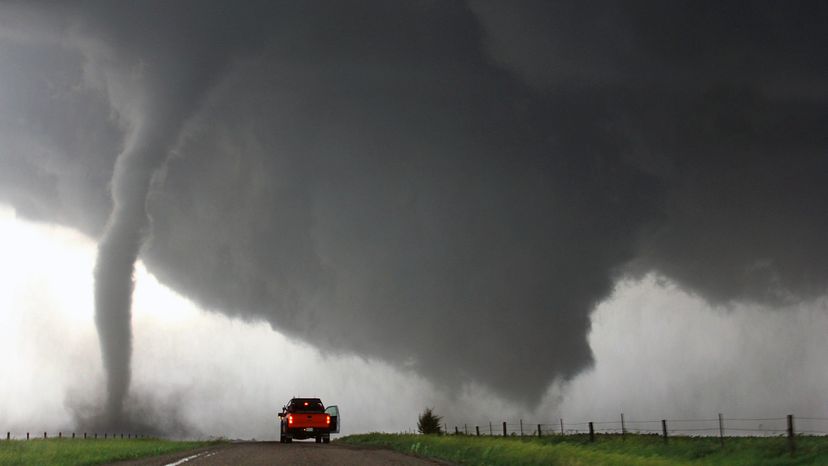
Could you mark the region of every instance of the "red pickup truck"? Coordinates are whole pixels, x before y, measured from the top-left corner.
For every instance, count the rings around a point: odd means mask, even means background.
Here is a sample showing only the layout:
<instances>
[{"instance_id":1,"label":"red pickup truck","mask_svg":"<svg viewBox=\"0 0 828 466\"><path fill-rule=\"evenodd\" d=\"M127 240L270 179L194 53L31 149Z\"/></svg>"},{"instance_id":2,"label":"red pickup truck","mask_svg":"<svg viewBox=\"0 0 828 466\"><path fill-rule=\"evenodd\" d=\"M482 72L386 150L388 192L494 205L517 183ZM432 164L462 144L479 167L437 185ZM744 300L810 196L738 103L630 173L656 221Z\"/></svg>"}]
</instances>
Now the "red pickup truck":
<instances>
[{"instance_id":1,"label":"red pickup truck","mask_svg":"<svg viewBox=\"0 0 828 466\"><path fill-rule=\"evenodd\" d=\"M278 415L281 419L280 436L280 443L290 443L294 439L304 439L315 438L316 443L330 443L330 433L338 433L340 422L338 406L330 406L326 409L319 398L293 398L282 410Z\"/></svg>"}]
</instances>

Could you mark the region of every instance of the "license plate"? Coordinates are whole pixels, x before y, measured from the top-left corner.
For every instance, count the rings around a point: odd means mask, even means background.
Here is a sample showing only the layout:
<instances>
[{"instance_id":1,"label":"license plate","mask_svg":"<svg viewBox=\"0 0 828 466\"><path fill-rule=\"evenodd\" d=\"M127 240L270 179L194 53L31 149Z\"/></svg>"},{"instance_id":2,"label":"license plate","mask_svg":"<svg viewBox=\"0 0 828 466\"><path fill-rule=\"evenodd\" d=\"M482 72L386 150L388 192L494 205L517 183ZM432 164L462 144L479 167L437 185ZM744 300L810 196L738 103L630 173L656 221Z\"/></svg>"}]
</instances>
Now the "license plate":
<instances>
[{"instance_id":1,"label":"license plate","mask_svg":"<svg viewBox=\"0 0 828 466\"><path fill-rule=\"evenodd\" d=\"M313 432L314 430L314 428L305 428L305 431L308 432Z\"/></svg>"}]
</instances>

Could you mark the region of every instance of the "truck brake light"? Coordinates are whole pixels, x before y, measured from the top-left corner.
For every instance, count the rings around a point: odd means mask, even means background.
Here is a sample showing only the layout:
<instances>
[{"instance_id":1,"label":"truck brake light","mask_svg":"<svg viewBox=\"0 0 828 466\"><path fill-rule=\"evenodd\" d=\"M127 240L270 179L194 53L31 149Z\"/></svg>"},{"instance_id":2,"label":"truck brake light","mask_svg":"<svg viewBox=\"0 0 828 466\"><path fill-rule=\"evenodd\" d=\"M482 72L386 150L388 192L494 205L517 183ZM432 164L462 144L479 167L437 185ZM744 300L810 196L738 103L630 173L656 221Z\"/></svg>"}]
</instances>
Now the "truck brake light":
<instances>
[{"instance_id":1,"label":"truck brake light","mask_svg":"<svg viewBox=\"0 0 828 466\"><path fill-rule=\"evenodd\" d=\"M329 425L330 425L330 421L331 419L330 415L326 415L326 424Z\"/></svg>"},{"instance_id":2,"label":"truck brake light","mask_svg":"<svg viewBox=\"0 0 828 466\"><path fill-rule=\"evenodd\" d=\"M292 414L290 415L288 415L288 424L291 425L293 424L293 418Z\"/></svg>"}]
</instances>

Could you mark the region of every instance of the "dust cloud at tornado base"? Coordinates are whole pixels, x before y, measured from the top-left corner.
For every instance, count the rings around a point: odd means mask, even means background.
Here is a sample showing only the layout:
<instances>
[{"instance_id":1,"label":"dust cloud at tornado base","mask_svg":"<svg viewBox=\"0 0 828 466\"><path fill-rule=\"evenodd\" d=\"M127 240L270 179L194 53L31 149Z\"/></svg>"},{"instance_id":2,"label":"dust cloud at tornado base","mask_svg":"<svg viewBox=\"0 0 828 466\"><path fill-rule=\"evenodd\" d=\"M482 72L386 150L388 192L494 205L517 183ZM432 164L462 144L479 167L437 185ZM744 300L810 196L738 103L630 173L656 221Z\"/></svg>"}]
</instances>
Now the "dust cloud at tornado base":
<instances>
[{"instance_id":1,"label":"dust cloud at tornado base","mask_svg":"<svg viewBox=\"0 0 828 466\"><path fill-rule=\"evenodd\" d=\"M4 5L0 29L0 55L13 66L2 70L0 198L29 218L68 225L100 239L99 276L118 280L101 287L122 318L99 320L105 365L110 368L110 413L116 413L129 384L129 296L133 263L139 254L160 279L206 308L250 321L263 321L328 353L364 355L415 371L449 392L471 382L525 406L539 405L551 381L570 379L594 362L587 340L591 310L608 295L619 278L660 272L686 290L725 308L747 303L783 310L825 294L825 157L825 85L817 78L826 64L807 50L824 39L820 11L737 10L726 2L712 10L691 6L615 6L598 15L575 6L526 3L513 7L484 2L406 5L320 3L251 5L244 13L217 2L146 3L136 12L93 2L57 5ZM761 35L764 26L780 34Z\"/></svg>"}]
</instances>

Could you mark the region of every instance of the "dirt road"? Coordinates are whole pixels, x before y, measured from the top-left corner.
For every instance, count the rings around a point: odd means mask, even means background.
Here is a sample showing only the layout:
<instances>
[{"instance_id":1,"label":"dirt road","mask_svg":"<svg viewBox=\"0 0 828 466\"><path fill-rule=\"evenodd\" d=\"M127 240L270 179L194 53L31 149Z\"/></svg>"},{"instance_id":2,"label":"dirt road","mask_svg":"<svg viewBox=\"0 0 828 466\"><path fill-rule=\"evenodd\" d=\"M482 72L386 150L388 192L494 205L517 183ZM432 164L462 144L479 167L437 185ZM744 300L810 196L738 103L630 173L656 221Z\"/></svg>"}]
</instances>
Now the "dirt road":
<instances>
[{"instance_id":1,"label":"dirt road","mask_svg":"<svg viewBox=\"0 0 828 466\"><path fill-rule=\"evenodd\" d=\"M387 450L358 448L344 445L297 442L289 444L282 444L278 442L242 442L201 449L193 451L134 461L113 463L119 466L165 466L272 465L339 465L370 466L393 465L406 466L445 465L450 463L438 462L405 455Z\"/></svg>"}]
</instances>

